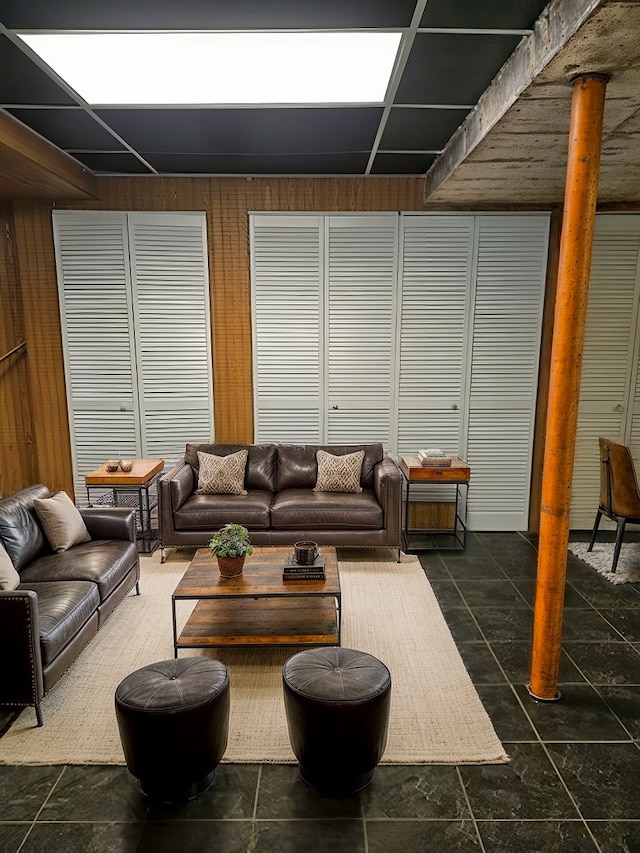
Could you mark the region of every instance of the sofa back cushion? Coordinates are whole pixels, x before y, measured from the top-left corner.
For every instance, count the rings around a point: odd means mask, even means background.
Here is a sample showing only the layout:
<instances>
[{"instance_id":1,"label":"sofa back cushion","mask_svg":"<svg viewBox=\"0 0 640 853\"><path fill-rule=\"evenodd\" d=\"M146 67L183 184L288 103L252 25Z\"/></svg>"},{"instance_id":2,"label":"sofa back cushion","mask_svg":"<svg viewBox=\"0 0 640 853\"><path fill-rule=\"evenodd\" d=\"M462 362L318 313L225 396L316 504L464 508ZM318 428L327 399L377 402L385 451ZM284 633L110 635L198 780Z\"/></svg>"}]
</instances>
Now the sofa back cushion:
<instances>
[{"instance_id":1,"label":"sofa back cushion","mask_svg":"<svg viewBox=\"0 0 640 853\"><path fill-rule=\"evenodd\" d=\"M18 572L43 552L50 552L46 538L34 507L34 498L50 498L50 493L46 486L40 484L23 490L0 501L0 538L14 566Z\"/></svg>"},{"instance_id":2,"label":"sofa back cushion","mask_svg":"<svg viewBox=\"0 0 640 853\"><path fill-rule=\"evenodd\" d=\"M292 445L282 444L277 446L277 490L306 488L313 489L316 485L318 472L316 454L319 449L336 456L354 453L361 450L365 451L360 480L361 487L373 489L373 468L384 459L384 451L382 443L357 445Z\"/></svg>"},{"instance_id":3,"label":"sofa back cushion","mask_svg":"<svg viewBox=\"0 0 640 853\"><path fill-rule=\"evenodd\" d=\"M259 490L274 491L276 486L276 446L272 444L257 445L197 444L186 443L185 460L193 467L196 484L198 480L199 468L198 451L221 457L247 449L248 455L245 472L245 489L250 490Z\"/></svg>"}]
</instances>

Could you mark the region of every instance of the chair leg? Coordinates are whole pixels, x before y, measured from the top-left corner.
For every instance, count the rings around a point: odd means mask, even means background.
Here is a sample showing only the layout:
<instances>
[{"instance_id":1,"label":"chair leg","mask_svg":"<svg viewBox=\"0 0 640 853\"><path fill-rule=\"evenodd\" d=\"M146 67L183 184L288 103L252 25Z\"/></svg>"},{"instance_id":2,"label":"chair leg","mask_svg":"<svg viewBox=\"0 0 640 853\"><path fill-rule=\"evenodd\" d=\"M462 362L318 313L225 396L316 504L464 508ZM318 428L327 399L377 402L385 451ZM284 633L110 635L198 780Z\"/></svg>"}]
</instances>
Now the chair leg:
<instances>
[{"instance_id":1,"label":"chair leg","mask_svg":"<svg viewBox=\"0 0 640 853\"><path fill-rule=\"evenodd\" d=\"M619 518L618 523L614 553L611 571L613 574L616 570L619 556L623 539L626 523L626 518Z\"/></svg>"},{"instance_id":2,"label":"chair leg","mask_svg":"<svg viewBox=\"0 0 640 853\"><path fill-rule=\"evenodd\" d=\"M598 509L595 520L591 538L587 551L592 551L596 538L600 522L602 515L602 510Z\"/></svg>"}]
</instances>

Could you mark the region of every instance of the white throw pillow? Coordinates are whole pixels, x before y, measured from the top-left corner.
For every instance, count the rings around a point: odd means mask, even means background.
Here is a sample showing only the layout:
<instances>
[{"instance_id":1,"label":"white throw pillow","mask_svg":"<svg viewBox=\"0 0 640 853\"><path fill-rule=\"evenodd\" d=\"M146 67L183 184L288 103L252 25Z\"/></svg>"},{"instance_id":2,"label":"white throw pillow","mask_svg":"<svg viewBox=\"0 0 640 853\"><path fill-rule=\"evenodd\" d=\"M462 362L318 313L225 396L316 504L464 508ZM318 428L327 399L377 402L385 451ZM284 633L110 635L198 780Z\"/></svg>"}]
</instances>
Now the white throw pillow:
<instances>
[{"instance_id":1,"label":"white throw pillow","mask_svg":"<svg viewBox=\"0 0 640 853\"><path fill-rule=\"evenodd\" d=\"M335 456L319 449L316 454L318 467L318 473L316 485L313 491L340 492L346 492L350 493L361 492L360 479L363 461L365 456L365 450L339 456Z\"/></svg>"},{"instance_id":2,"label":"white throw pillow","mask_svg":"<svg viewBox=\"0 0 640 853\"><path fill-rule=\"evenodd\" d=\"M0 590L9 591L16 589L20 581L20 577L3 545L0 542Z\"/></svg>"},{"instance_id":3,"label":"white throw pillow","mask_svg":"<svg viewBox=\"0 0 640 853\"><path fill-rule=\"evenodd\" d=\"M198 451L199 469L198 486L195 494L248 494L244 488L244 480L246 464L249 451L245 449L222 457Z\"/></svg>"},{"instance_id":4,"label":"white throw pillow","mask_svg":"<svg viewBox=\"0 0 640 853\"><path fill-rule=\"evenodd\" d=\"M79 543L90 541L90 535L80 513L71 499L63 490L50 498L34 499L34 506L44 530L52 550L60 553Z\"/></svg>"}]
</instances>

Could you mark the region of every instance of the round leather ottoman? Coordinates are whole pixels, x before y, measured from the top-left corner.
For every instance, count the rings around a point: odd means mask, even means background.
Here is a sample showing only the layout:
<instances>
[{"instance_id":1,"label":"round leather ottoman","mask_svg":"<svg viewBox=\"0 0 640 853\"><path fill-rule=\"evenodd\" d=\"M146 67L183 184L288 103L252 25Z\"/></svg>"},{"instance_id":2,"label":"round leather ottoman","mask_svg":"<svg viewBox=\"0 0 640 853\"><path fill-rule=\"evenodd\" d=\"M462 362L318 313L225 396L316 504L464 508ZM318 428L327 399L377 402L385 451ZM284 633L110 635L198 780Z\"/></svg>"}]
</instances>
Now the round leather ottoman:
<instances>
[{"instance_id":1,"label":"round leather ottoman","mask_svg":"<svg viewBox=\"0 0 640 853\"><path fill-rule=\"evenodd\" d=\"M184 658L157 662L132 672L118 686L115 693L115 707L120 736L128 769L139 781L142 792L151 799L163 802L181 802L195 797L214 782L217 766L222 758L228 741L229 707L229 677L225 665L219 661L203 658Z\"/></svg>"},{"instance_id":2,"label":"round leather ottoman","mask_svg":"<svg viewBox=\"0 0 640 853\"><path fill-rule=\"evenodd\" d=\"M386 746L390 703L391 679L389 671L383 663L369 653L338 647L322 647L299 652L288 659L283 668L284 703L291 746L298 760L300 776L308 785L326 793L345 794L360 790L370 783Z\"/></svg>"}]
</instances>

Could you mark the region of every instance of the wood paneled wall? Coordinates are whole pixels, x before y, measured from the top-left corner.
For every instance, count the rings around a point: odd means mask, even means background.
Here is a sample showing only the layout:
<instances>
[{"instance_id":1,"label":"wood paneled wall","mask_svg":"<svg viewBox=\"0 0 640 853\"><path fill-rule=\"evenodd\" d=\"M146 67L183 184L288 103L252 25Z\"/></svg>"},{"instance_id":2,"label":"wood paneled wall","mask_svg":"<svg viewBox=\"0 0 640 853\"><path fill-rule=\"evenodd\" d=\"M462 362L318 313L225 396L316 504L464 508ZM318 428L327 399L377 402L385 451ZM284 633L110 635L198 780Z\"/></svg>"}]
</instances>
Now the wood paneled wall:
<instances>
[{"instance_id":1,"label":"wood paneled wall","mask_svg":"<svg viewBox=\"0 0 640 853\"><path fill-rule=\"evenodd\" d=\"M0 445L0 496L10 494L35 481L37 467L33 441L28 392L28 376L27 369L29 352L25 342L24 315L18 276L12 205L0 206L0 226L2 230L2 245L0 249Z\"/></svg>"},{"instance_id":2,"label":"wood paneled wall","mask_svg":"<svg viewBox=\"0 0 640 853\"><path fill-rule=\"evenodd\" d=\"M56 205L65 209L156 211L205 210L207 215L213 356L215 439L221 442L251 442L253 438L253 408L250 286L249 211L421 211L423 182L420 178L180 178L134 177L130 178L100 178L97 182L98 200ZM28 350L28 390L31 407L35 470L21 469L19 487L38 481L47 484L52 491L63 489L73 494L71 457L51 217L54 204L23 201L14 203L18 277L25 317L25 334ZM6 454L3 448L0 463L4 469Z\"/></svg>"}]
</instances>

